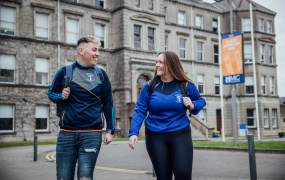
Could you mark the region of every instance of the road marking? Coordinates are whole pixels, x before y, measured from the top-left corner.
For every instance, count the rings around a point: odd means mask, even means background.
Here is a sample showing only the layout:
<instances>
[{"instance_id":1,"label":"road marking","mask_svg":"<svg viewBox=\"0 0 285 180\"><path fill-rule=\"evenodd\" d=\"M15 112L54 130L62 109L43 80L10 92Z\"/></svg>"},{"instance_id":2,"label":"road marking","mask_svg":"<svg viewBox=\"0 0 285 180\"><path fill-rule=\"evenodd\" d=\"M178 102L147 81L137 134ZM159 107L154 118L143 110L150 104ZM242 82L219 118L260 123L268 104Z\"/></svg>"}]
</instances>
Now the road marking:
<instances>
[{"instance_id":1,"label":"road marking","mask_svg":"<svg viewBox=\"0 0 285 180\"><path fill-rule=\"evenodd\" d=\"M126 169L112 168L107 167L95 166L95 169L98 170L110 171L119 172L131 173L144 174L148 173L148 171L131 170ZM50 152L52 153L48 153L45 157L46 160L50 162L56 162L56 152Z\"/></svg>"}]
</instances>

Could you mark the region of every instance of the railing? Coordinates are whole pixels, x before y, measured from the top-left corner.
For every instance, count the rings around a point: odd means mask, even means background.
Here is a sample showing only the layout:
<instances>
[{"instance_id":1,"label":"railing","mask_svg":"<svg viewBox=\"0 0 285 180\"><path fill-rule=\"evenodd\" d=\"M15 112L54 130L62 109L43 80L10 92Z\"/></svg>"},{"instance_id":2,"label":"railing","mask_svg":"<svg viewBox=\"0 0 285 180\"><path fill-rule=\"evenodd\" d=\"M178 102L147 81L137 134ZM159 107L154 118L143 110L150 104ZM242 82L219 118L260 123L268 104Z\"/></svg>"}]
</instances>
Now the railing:
<instances>
[{"instance_id":1,"label":"railing","mask_svg":"<svg viewBox=\"0 0 285 180\"><path fill-rule=\"evenodd\" d=\"M197 116L193 115L192 115L190 119L191 123L191 125L195 127L197 129L202 132L202 134L206 136L206 138L207 138L213 134L214 127L211 127Z\"/></svg>"}]
</instances>

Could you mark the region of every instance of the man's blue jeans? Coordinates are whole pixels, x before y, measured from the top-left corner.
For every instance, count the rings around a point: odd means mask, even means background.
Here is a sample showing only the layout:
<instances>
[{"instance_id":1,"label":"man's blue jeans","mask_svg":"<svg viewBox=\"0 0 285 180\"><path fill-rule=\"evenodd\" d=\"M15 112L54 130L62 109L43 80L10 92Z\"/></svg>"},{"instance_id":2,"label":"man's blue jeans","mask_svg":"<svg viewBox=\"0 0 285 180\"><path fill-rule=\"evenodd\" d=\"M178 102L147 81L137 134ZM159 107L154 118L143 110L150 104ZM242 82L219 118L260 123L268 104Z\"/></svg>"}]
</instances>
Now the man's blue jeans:
<instances>
[{"instance_id":1,"label":"man's blue jeans","mask_svg":"<svg viewBox=\"0 0 285 180\"><path fill-rule=\"evenodd\" d=\"M102 131L90 132L70 132L60 131L58 137L56 149L56 160L57 180L74 180L75 167L78 159L78 170L77 175L78 179L84 177L88 178L93 179L93 174L96 162L100 149L102 141Z\"/></svg>"}]
</instances>

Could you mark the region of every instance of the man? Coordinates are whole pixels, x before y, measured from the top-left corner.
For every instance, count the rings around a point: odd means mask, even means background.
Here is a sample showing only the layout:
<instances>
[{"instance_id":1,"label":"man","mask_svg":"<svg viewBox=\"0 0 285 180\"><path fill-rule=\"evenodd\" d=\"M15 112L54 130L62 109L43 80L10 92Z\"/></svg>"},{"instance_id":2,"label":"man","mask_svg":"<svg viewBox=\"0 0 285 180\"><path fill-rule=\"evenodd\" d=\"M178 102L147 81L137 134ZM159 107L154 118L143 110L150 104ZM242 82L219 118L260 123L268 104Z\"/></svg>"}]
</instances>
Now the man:
<instances>
[{"instance_id":1,"label":"man","mask_svg":"<svg viewBox=\"0 0 285 180\"><path fill-rule=\"evenodd\" d=\"M104 143L106 145L112 142L114 131L116 129L114 125L114 114L111 85L109 79L105 71L101 70L101 74L95 68L99 54L100 41L94 37L90 36L86 36L79 39L77 45L77 61L72 64L72 69L73 75L68 87L66 87L66 74L67 68L63 67L58 71L49 90L48 95L51 101L59 104L63 104L63 109L57 114L60 118L59 124L60 130L58 137L56 149L56 161L57 179L69 180L74 179L74 174L76 162L78 161L78 171L77 176L79 180L93 179L93 174L97 158L100 150L102 138L102 127L105 115L107 126L107 133L105 134ZM98 75L103 75L103 81Z\"/></svg>"}]
</instances>

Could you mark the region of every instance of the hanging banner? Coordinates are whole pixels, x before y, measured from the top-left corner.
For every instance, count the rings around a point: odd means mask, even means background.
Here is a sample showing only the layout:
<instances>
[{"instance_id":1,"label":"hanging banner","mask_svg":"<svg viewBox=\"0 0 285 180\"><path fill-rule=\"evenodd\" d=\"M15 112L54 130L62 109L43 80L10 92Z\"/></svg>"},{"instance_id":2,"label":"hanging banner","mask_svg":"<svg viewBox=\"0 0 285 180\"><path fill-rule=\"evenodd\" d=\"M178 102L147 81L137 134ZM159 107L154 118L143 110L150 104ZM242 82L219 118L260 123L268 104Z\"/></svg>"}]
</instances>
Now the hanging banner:
<instances>
[{"instance_id":1,"label":"hanging banner","mask_svg":"<svg viewBox=\"0 0 285 180\"><path fill-rule=\"evenodd\" d=\"M223 84L229 84L244 83L244 73L243 52L243 36L242 32L236 32L231 34L223 35L222 38L222 67L223 73L222 71L223 77Z\"/></svg>"}]
</instances>

